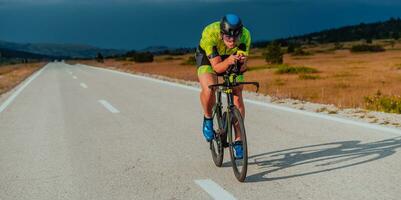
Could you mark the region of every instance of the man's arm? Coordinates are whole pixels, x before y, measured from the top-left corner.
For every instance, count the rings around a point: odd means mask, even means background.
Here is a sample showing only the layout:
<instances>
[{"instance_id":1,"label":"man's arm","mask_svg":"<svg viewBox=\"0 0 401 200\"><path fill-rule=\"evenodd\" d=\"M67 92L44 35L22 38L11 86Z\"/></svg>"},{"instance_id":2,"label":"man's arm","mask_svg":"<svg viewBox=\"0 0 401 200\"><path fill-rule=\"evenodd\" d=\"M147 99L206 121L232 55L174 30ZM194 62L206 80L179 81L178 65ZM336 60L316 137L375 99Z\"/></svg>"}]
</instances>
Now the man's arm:
<instances>
[{"instance_id":1,"label":"man's arm","mask_svg":"<svg viewBox=\"0 0 401 200\"><path fill-rule=\"evenodd\" d=\"M239 62L241 66L240 71L241 73L246 71L247 69L247 57L245 56L243 56L239 58Z\"/></svg>"},{"instance_id":2,"label":"man's arm","mask_svg":"<svg viewBox=\"0 0 401 200\"><path fill-rule=\"evenodd\" d=\"M244 43L243 43L239 46L239 50L238 52L240 56L239 59L240 64L241 62L241 67L240 72L245 72L247 69L247 63L250 49L251 43L251 36L249 30L248 30L244 28L246 33L244 34L246 34Z\"/></svg>"},{"instance_id":3,"label":"man's arm","mask_svg":"<svg viewBox=\"0 0 401 200\"><path fill-rule=\"evenodd\" d=\"M223 61L222 60L220 56L217 56L213 58L209 59L210 62L214 71L218 73L222 73L226 71L229 66L235 64L238 59L238 56L236 55L230 55L228 58Z\"/></svg>"}]
</instances>

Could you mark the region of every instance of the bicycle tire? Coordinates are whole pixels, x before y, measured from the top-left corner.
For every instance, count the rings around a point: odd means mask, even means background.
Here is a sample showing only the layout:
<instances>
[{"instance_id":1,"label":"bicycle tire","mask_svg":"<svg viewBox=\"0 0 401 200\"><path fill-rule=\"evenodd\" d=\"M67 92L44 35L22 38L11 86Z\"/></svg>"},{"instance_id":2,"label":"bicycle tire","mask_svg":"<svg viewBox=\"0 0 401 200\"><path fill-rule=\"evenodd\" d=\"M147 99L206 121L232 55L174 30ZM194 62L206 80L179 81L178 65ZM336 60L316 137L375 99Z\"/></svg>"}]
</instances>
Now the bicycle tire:
<instances>
[{"instance_id":1,"label":"bicycle tire","mask_svg":"<svg viewBox=\"0 0 401 200\"><path fill-rule=\"evenodd\" d=\"M229 148L232 166L234 173L234 174L238 181L243 182L245 182L244 181L246 177L248 164L248 152L246 134L243 119L239 111L235 106L232 110L230 117L229 125L228 127L227 134L229 142ZM235 134L239 134L242 142L243 148L243 158L241 159L237 159L234 157L234 153L233 144L235 141ZM238 122L239 128L240 133L236 133L235 129L234 127L236 122Z\"/></svg>"},{"instance_id":2,"label":"bicycle tire","mask_svg":"<svg viewBox=\"0 0 401 200\"><path fill-rule=\"evenodd\" d=\"M213 108L213 121L214 123L213 128L215 133L215 137L210 142L210 148L214 164L218 167L221 167L223 162L224 154L224 150L222 142L222 137L221 139L223 129L222 112L220 107L216 104Z\"/></svg>"}]
</instances>

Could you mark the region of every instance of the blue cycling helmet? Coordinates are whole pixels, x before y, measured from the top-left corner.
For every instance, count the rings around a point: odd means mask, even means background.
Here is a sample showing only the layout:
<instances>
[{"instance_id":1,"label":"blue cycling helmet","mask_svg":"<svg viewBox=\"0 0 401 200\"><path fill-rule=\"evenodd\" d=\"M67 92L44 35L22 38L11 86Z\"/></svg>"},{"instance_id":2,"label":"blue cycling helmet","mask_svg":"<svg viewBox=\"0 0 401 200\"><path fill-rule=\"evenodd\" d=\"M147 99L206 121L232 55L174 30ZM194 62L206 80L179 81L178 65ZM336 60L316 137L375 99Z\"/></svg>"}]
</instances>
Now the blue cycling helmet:
<instances>
[{"instance_id":1,"label":"blue cycling helmet","mask_svg":"<svg viewBox=\"0 0 401 200\"><path fill-rule=\"evenodd\" d=\"M237 15L233 14L227 14L221 19L220 23L220 27L221 33L234 37L239 37L242 33L243 25L241 20Z\"/></svg>"}]
</instances>

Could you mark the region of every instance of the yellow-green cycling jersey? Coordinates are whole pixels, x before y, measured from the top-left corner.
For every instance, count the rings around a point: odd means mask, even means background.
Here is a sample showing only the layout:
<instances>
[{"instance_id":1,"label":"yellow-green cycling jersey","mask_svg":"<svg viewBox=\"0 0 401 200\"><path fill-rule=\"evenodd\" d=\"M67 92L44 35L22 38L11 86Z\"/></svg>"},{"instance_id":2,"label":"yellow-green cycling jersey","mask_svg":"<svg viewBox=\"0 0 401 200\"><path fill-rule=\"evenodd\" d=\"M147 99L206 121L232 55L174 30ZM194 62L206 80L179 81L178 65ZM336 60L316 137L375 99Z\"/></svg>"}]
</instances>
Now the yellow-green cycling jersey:
<instances>
[{"instance_id":1,"label":"yellow-green cycling jersey","mask_svg":"<svg viewBox=\"0 0 401 200\"><path fill-rule=\"evenodd\" d=\"M239 46L241 45L245 47L245 49L241 49L247 57L249 55L249 51L251 42L251 38L249 30L245 28L243 28L241 37L239 39L236 43L236 47L229 49L224 43L221 37L220 28L220 22L215 22L205 27L202 33L202 37L200 41L199 47L197 48L196 55L196 61L198 68L197 73L198 71L198 76L206 73L210 73L215 74L215 73L210 63L209 59L219 56L224 60L229 56L235 53L239 50ZM236 80L240 82L244 80L243 75L239 75Z\"/></svg>"},{"instance_id":2,"label":"yellow-green cycling jersey","mask_svg":"<svg viewBox=\"0 0 401 200\"><path fill-rule=\"evenodd\" d=\"M249 55L249 51L251 42L251 38L249 30L244 27L241 36L237 42L237 46L235 48L229 49L228 49L224 43L224 42L221 37L220 30L220 22L215 22L205 27L202 33L202 38L201 38L199 46L205 51L208 58L212 58L219 55L231 55L238 51L238 47L240 44L244 44L246 48L245 53L245 55Z\"/></svg>"}]
</instances>

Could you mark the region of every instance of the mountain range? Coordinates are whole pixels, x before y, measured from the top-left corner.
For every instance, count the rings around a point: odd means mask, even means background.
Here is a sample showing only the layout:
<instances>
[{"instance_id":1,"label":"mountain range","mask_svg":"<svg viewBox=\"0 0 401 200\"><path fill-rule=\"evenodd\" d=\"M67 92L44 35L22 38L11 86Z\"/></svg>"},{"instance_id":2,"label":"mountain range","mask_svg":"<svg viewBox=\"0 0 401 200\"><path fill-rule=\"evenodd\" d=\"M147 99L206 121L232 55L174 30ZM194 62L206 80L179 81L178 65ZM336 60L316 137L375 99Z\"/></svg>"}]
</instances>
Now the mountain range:
<instances>
[{"instance_id":1,"label":"mountain range","mask_svg":"<svg viewBox=\"0 0 401 200\"><path fill-rule=\"evenodd\" d=\"M42 55L50 57L69 58L89 58L94 57L98 54L96 53L100 53L104 56L110 56L122 54L126 52L126 50L108 49L104 49L88 45L74 44L64 44L42 43L17 43L4 41L0 41L0 48L4 50L6 49L14 51L26 52L29 53Z\"/></svg>"},{"instance_id":2,"label":"mountain range","mask_svg":"<svg viewBox=\"0 0 401 200\"><path fill-rule=\"evenodd\" d=\"M279 39L275 40L285 46L289 43L295 42L300 44L311 43L318 43L339 42L352 41L364 39L368 40L377 39L387 39L392 38L397 40L401 35L401 18L390 18L389 20L381 22L370 23L366 24L364 23L325 30L317 32L302 35ZM0 40L0 54L18 56L15 58L94 58L99 52L105 57L112 57L126 54L129 51L118 49L104 49L88 45L76 44L33 43L18 43L3 41ZM194 52L194 48L171 48L164 46L153 46L137 51L140 52L150 52L153 54L164 54L177 55ZM272 41L260 41L252 43L253 47L263 48Z\"/></svg>"}]
</instances>

